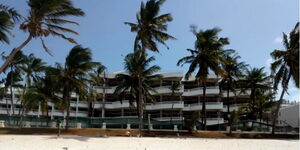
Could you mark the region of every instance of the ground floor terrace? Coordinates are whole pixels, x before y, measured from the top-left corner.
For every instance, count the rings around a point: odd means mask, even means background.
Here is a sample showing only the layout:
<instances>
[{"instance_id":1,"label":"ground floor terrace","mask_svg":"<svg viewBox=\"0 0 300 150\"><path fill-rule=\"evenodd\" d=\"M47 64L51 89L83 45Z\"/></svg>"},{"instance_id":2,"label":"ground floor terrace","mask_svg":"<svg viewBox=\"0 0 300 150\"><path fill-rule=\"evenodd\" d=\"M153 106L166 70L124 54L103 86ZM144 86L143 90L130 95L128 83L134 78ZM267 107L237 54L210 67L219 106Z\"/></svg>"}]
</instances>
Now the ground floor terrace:
<instances>
[{"instance_id":1,"label":"ground floor terrace","mask_svg":"<svg viewBox=\"0 0 300 150\"><path fill-rule=\"evenodd\" d=\"M117 117L95 118L83 118L79 117L75 118L70 116L69 123L69 128L87 128L110 129L138 129L139 123L139 119L135 116L130 117ZM10 116L0 115L0 128L4 126L5 127L45 128L56 128L59 122L62 128L64 128L66 124L66 119L62 117L57 117L55 118L45 117L27 116L22 119L22 123L20 123L21 118L18 116ZM201 123L201 119L196 120L195 125L191 126L190 120L183 117L172 117L165 120L161 120L144 118L143 123L144 129L159 130L171 130L175 131L180 130L203 130L203 124ZM248 131L267 132L271 132L271 122L268 123L264 122L260 123L259 121L244 120L240 120L232 126L232 131ZM224 131L228 130L228 124L222 120L215 120L207 118L211 124L207 124L207 130L220 131ZM298 130L291 128L276 128L276 131L285 132L294 132Z\"/></svg>"}]
</instances>

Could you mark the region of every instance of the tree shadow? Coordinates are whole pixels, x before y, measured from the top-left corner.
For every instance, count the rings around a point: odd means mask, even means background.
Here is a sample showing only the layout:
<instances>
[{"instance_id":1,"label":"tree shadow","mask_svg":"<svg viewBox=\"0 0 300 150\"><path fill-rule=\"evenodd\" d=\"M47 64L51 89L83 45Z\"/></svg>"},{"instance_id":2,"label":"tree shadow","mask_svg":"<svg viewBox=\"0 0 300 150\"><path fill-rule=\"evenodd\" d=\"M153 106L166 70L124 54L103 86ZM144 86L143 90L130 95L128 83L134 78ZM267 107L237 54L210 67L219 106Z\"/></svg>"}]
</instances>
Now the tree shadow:
<instances>
[{"instance_id":1,"label":"tree shadow","mask_svg":"<svg viewBox=\"0 0 300 150\"><path fill-rule=\"evenodd\" d=\"M109 138L105 136L52 136L50 137L46 137L46 139L58 139L71 140L86 141L87 141L91 138Z\"/></svg>"}]
</instances>

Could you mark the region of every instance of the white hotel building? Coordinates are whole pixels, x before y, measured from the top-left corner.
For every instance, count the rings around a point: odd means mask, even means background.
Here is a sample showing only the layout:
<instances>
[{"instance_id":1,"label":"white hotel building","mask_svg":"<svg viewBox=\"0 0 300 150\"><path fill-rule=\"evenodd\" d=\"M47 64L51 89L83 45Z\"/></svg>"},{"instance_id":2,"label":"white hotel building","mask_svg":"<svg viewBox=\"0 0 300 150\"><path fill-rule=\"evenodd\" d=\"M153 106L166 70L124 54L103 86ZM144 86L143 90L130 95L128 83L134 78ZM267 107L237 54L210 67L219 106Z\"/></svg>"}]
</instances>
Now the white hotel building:
<instances>
[{"instance_id":1,"label":"white hotel building","mask_svg":"<svg viewBox=\"0 0 300 150\"><path fill-rule=\"evenodd\" d=\"M146 103L144 108L145 112L145 124L147 124L149 115L155 129L164 128L168 128L169 125L177 124L181 130L185 119L191 116L195 112L201 113L202 107L203 89L195 81L195 77L191 76L189 80L185 80L183 72L163 72L159 73L164 77L151 85L156 89L157 93L153 93L157 103ZM112 127L125 128L129 122L133 128L137 127L137 114L135 108L131 106L126 98L123 100L118 99L116 95L113 94L115 88L120 81L115 80L115 75L121 72L116 72L114 73L107 73L102 75L106 82L101 86L96 87L97 92L102 96L93 103L89 103L85 101L81 101L76 94L72 94L71 109L70 117L73 122L81 122L84 127L101 127L101 124L105 122L107 127ZM221 94L218 84L221 78L214 75L209 75L207 83L206 98L207 123L208 129L216 127L227 122L224 118L226 115L228 102L230 105L230 111L237 110L239 105L249 102L249 92L237 95L235 99L233 93L230 93L230 101L226 101L226 94L224 90ZM64 118L66 116L66 112L57 109L53 104L49 103L48 106L48 117L42 113L40 107L33 111L27 112L27 117L32 123L32 125L45 125L45 123L33 123L36 118L52 120ZM13 89L14 104L12 107L10 98L0 99L0 120L8 116L8 110L11 115L14 108L14 114L18 114L20 109L19 92ZM172 96L171 86L173 82L179 82L181 85L179 89ZM7 97L10 97L10 90ZM202 121L199 117L199 123ZM9 110L6 108L8 104Z\"/></svg>"}]
</instances>

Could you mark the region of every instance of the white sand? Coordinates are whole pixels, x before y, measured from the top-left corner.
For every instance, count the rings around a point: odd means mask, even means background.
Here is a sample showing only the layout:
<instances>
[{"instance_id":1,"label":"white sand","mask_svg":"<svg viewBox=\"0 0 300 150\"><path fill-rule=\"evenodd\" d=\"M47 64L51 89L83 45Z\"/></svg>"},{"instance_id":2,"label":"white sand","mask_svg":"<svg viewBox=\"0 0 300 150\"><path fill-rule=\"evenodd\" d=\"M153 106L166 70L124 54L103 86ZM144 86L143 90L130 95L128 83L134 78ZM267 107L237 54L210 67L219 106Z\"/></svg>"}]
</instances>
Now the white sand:
<instances>
[{"instance_id":1,"label":"white sand","mask_svg":"<svg viewBox=\"0 0 300 150\"><path fill-rule=\"evenodd\" d=\"M0 150L62 150L67 149L63 147L65 147L69 150L298 150L299 140L273 140L251 139L214 139L192 138L152 138L148 137L144 138L128 137L91 137L69 136L65 136L58 138L54 136L22 135L0 135Z\"/></svg>"}]
</instances>

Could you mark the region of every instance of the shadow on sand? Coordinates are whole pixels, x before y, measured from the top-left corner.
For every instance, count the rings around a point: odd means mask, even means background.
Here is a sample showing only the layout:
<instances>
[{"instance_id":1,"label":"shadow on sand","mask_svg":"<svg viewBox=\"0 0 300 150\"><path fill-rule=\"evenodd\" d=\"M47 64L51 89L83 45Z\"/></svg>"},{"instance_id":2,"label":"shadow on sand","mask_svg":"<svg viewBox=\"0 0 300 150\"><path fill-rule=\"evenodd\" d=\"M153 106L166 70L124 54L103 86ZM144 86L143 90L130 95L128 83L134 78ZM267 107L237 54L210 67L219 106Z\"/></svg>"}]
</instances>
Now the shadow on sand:
<instances>
[{"instance_id":1,"label":"shadow on sand","mask_svg":"<svg viewBox=\"0 0 300 150\"><path fill-rule=\"evenodd\" d=\"M91 138L109 138L105 136L52 136L50 137L46 137L46 139L58 139L71 140L86 141L87 141Z\"/></svg>"}]
</instances>

